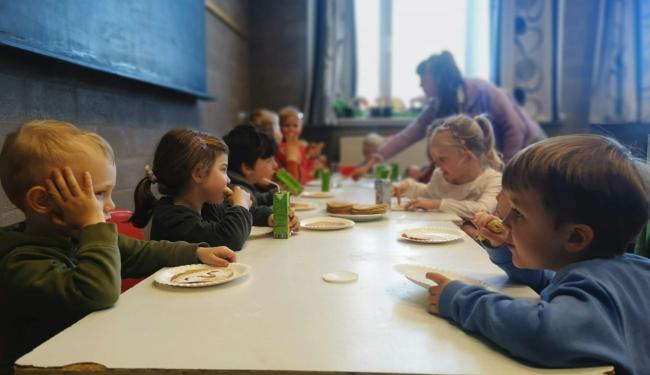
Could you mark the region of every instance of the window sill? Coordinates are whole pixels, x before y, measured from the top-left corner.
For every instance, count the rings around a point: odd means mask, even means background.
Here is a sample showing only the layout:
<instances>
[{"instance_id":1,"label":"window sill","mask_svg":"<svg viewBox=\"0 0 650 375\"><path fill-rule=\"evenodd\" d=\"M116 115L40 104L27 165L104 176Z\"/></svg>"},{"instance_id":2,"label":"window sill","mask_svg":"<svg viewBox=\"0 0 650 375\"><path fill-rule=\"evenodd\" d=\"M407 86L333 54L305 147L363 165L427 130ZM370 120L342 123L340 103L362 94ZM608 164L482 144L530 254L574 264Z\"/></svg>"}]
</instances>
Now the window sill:
<instances>
[{"instance_id":1,"label":"window sill","mask_svg":"<svg viewBox=\"0 0 650 375\"><path fill-rule=\"evenodd\" d=\"M394 126L405 126L409 124L415 120L415 118L405 117L385 118L379 117L375 118L371 117L365 118L339 118L334 126L376 126L378 127L385 126L389 127Z\"/></svg>"}]
</instances>

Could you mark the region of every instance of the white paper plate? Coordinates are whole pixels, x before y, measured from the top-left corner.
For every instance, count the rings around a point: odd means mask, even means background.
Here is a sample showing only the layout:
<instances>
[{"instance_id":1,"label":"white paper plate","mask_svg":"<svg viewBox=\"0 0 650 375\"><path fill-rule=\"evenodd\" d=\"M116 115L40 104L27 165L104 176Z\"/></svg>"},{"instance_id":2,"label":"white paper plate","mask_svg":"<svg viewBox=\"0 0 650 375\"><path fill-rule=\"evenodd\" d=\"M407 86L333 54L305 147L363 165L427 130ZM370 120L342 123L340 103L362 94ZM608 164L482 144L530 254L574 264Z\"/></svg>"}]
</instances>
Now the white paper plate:
<instances>
[{"instance_id":1,"label":"white paper plate","mask_svg":"<svg viewBox=\"0 0 650 375\"><path fill-rule=\"evenodd\" d=\"M398 264L393 267L397 272L403 275L412 282L424 288L429 288L438 284L433 281L426 278L426 272L435 272L443 275L450 279L462 281L466 284L479 286L487 289L494 290L490 285L482 281L468 277L462 274L444 269L434 268L422 265L412 264Z\"/></svg>"},{"instance_id":2,"label":"white paper plate","mask_svg":"<svg viewBox=\"0 0 650 375\"><path fill-rule=\"evenodd\" d=\"M322 182L320 179L309 180L305 185L308 186L321 186Z\"/></svg>"},{"instance_id":3,"label":"white paper plate","mask_svg":"<svg viewBox=\"0 0 650 375\"><path fill-rule=\"evenodd\" d=\"M358 274L348 271L338 271L334 272L327 273L322 275L323 280L327 282L334 283L346 283L353 282L358 280Z\"/></svg>"},{"instance_id":4,"label":"white paper plate","mask_svg":"<svg viewBox=\"0 0 650 375\"><path fill-rule=\"evenodd\" d=\"M306 191L301 194L302 197L313 198L329 198L334 197L334 193L330 191L331 192L311 191Z\"/></svg>"},{"instance_id":5,"label":"white paper plate","mask_svg":"<svg viewBox=\"0 0 650 375\"><path fill-rule=\"evenodd\" d=\"M296 211L304 211L316 209L317 207L314 203L302 201L294 201L296 202L291 202L290 206Z\"/></svg>"},{"instance_id":6,"label":"white paper plate","mask_svg":"<svg viewBox=\"0 0 650 375\"><path fill-rule=\"evenodd\" d=\"M313 217L303 220L301 223L301 227L312 230L336 230L348 228L354 226L354 222L353 221L341 218L329 217Z\"/></svg>"},{"instance_id":7,"label":"white paper plate","mask_svg":"<svg viewBox=\"0 0 650 375\"><path fill-rule=\"evenodd\" d=\"M371 214L345 214L329 213L328 211L327 215L334 217L347 219L352 220L356 222L361 222L368 221L379 220L387 216L387 213Z\"/></svg>"},{"instance_id":8,"label":"white paper plate","mask_svg":"<svg viewBox=\"0 0 650 375\"><path fill-rule=\"evenodd\" d=\"M268 234L273 232L273 228L271 227L252 226L251 231L249 237L252 238L264 236Z\"/></svg>"},{"instance_id":9,"label":"white paper plate","mask_svg":"<svg viewBox=\"0 0 650 375\"><path fill-rule=\"evenodd\" d=\"M423 227L410 229L399 232L398 235L401 240L404 240L422 243L445 243L457 240L463 238L463 232L459 229L443 227Z\"/></svg>"},{"instance_id":10,"label":"white paper plate","mask_svg":"<svg viewBox=\"0 0 650 375\"><path fill-rule=\"evenodd\" d=\"M154 281L159 284L180 287L189 287L189 288L210 286L225 283L239 278L247 274L250 270L251 266L241 263L230 263L228 267L219 268L210 266L203 264L194 264L162 269L157 272L154 276ZM224 271L229 276L223 277ZM200 281L203 277L207 281ZM190 271L196 270L195 273Z\"/></svg>"}]
</instances>

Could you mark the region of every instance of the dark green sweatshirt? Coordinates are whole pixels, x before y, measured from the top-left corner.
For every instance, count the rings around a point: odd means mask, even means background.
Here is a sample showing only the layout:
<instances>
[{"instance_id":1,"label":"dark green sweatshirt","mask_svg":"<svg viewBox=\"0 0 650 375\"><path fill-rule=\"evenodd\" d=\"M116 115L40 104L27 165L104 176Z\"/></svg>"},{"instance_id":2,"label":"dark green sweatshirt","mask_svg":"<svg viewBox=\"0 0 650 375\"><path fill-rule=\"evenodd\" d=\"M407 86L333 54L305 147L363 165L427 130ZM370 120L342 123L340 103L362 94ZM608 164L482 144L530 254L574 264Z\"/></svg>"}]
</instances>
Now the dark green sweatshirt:
<instances>
[{"instance_id":1,"label":"dark green sweatshirt","mask_svg":"<svg viewBox=\"0 0 650 375\"><path fill-rule=\"evenodd\" d=\"M7 339L4 356L0 360L0 366L10 363L85 315L93 311L107 308L115 304L120 294L121 278L148 276L162 267L198 263L196 253L197 245L184 242L150 241L141 241L118 235L115 225L102 223L88 226L81 230L78 240L72 240L61 237L29 235L24 233L24 222L0 229L0 293L3 299L0 309L0 328Z\"/></svg>"}]
</instances>

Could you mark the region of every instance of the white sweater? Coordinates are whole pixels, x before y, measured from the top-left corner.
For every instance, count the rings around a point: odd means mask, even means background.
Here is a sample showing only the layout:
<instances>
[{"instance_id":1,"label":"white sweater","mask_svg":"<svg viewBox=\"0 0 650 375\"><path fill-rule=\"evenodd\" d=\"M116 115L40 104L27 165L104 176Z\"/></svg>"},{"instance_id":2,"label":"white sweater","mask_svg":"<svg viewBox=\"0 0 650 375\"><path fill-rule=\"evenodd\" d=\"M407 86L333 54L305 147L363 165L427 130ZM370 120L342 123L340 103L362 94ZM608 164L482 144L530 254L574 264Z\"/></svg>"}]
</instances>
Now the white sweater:
<instances>
[{"instance_id":1,"label":"white sweater","mask_svg":"<svg viewBox=\"0 0 650 375\"><path fill-rule=\"evenodd\" d=\"M463 218L471 218L476 211L483 210L489 212L493 212L496 208L497 202L496 198L501 190L501 183L502 173L488 167L484 172L471 182L459 185L455 185L450 183L445 180L440 169L438 167L434 172L429 183L425 184L410 180L405 196L409 198L423 197L424 198L441 199L440 210L455 213Z\"/></svg>"}]
</instances>

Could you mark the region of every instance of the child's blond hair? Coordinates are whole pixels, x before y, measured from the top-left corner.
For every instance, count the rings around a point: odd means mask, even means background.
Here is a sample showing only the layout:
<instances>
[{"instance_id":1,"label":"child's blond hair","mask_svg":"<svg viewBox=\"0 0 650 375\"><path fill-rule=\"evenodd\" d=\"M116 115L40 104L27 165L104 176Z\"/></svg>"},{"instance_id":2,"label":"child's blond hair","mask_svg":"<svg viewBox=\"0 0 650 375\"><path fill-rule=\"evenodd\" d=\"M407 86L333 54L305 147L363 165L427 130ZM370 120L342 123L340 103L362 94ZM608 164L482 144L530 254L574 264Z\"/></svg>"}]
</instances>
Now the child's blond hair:
<instances>
[{"instance_id":1,"label":"child's blond hair","mask_svg":"<svg viewBox=\"0 0 650 375\"><path fill-rule=\"evenodd\" d=\"M488 165L492 168L498 171L503 170L503 162L495 147L495 139L492 125L489 119L485 115L480 115L473 118L463 114L446 117L439 126L435 127L428 142L432 143L439 135L447 135L446 140L443 144L447 146L454 146L468 149L478 158L482 165Z\"/></svg>"},{"instance_id":2,"label":"child's blond hair","mask_svg":"<svg viewBox=\"0 0 650 375\"><path fill-rule=\"evenodd\" d=\"M294 116L299 120L302 121L303 115L303 114L300 110L295 107L291 106L289 106L282 108L278 113L281 122L285 119L289 117Z\"/></svg>"},{"instance_id":3,"label":"child's blond hair","mask_svg":"<svg viewBox=\"0 0 650 375\"><path fill-rule=\"evenodd\" d=\"M258 108L253 111L249 116L249 120L252 124L260 129L265 132L272 135L274 131L279 131L279 116L274 112L268 109L262 108Z\"/></svg>"},{"instance_id":4,"label":"child's blond hair","mask_svg":"<svg viewBox=\"0 0 650 375\"><path fill-rule=\"evenodd\" d=\"M363 141L363 145L371 145L376 147L380 147L384 142L384 138L380 135L374 132L372 133L367 134Z\"/></svg>"},{"instance_id":5,"label":"child's blond hair","mask_svg":"<svg viewBox=\"0 0 650 375\"><path fill-rule=\"evenodd\" d=\"M12 203L22 210L25 193L35 185L42 184L53 168L58 166L62 167L74 159L83 158L83 153L88 153L88 147L102 152L111 162L115 161L113 150L106 140L96 133L80 129L69 123L55 120L39 120L26 123L6 137L0 156L0 178L2 186Z\"/></svg>"},{"instance_id":6,"label":"child's blond hair","mask_svg":"<svg viewBox=\"0 0 650 375\"><path fill-rule=\"evenodd\" d=\"M607 257L622 253L627 244L631 242L648 220L650 204L648 200L648 168L644 162L631 156L630 152L618 142L610 138L598 135L570 135L550 138L529 146L515 155L505 169L503 176L503 186L505 190L515 192L532 191L539 194L546 210L553 218L556 228L566 223L578 223L590 226L594 233L594 239L589 247L591 257Z\"/></svg>"}]
</instances>

